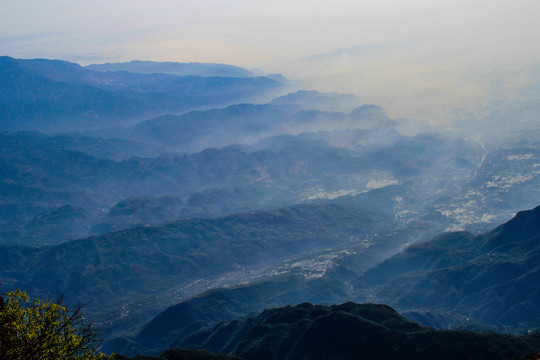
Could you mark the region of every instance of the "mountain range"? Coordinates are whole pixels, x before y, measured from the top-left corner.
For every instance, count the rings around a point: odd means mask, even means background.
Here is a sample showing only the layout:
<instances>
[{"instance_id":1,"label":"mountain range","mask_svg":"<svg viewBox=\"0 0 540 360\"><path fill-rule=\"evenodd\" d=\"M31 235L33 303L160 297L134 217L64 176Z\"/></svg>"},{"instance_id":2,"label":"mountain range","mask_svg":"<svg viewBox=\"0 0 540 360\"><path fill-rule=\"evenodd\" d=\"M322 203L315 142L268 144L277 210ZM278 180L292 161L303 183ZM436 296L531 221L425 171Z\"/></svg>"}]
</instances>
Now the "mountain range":
<instances>
[{"instance_id":1,"label":"mountain range","mask_svg":"<svg viewBox=\"0 0 540 360\"><path fill-rule=\"evenodd\" d=\"M461 232L444 234L424 243L414 245L378 264L368 264L362 271L353 265L375 254L366 250L358 255L346 254L329 267L321 277L311 278L300 273L277 277L273 279L226 289L214 289L170 307L151 321L132 339L118 338L106 345L109 350L121 350L123 354L154 353L171 347L194 346L214 352L226 352L245 357L231 348L222 348L188 340L189 335L217 327L213 332L220 333L219 322L238 322L233 318L257 314L265 309L311 301L317 303L335 304L348 299L395 304L402 311L404 316L423 325L445 329L466 329L493 332L533 333L539 329L538 317L533 315L538 305L538 291L535 277L540 268L538 259L540 224L540 207L531 210L520 212L511 220L488 233L478 236ZM209 334L209 338L216 337L229 346L231 342L221 335ZM245 332L234 328L230 336L245 336Z\"/></svg>"},{"instance_id":2,"label":"mountain range","mask_svg":"<svg viewBox=\"0 0 540 360\"><path fill-rule=\"evenodd\" d=\"M233 77L237 78L248 77L256 77L257 74L247 69L227 64L189 62L191 63L164 62L146 61L133 60L129 62L117 63L93 64L84 67L89 70L104 72L117 72L121 71L133 73L152 74L161 73L182 76L222 77Z\"/></svg>"},{"instance_id":3,"label":"mountain range","mask_svg":"<svg viewBox=\"0 0 540 360\"><path fill-rule=\"evenodd\" d=\"M182 220L154 227L140 227L69 242L55 246L37 248L6 246L0 248L0 280L4 288L24 288L43 295L49 292L65 292L75 300L94 299L88 308L96 320L105 323L108 333L139 326L161 306L175 299L181 299L209 288L266 276L287 259L297 259L330 248L358 245L362 246L364 238L374 232L381 233L393 228L392 208L384 205L395 195L394 189L380 190L377 196L381 203L375 207L368 201L374 194L360 195L346 202L336 200L307 205L298 205L273 211L241 213L222 218Z\"/></svg>"},{"instance_id":4,"label":"mountain range","mask_svg":"<svg viewBox=\"0 0 540 360\"><path fill-rule=\"evenodd\" d=\"M66 61L38 59L26 60L2 57L0 63L0 131L37 130L51 132L82 131L94 130L115 125L132 124L156 115L180 113L199 108L219 106L265 98L269 99L283 91L284 84L266 77L218 77L184 76L165 74L145 74L125 72L106 72L94 71Z\"/></svg>"},{"instance_id":5,"label":"mountain range","mask_svg":"<svg viewBox=\"0 0 540 360\"><path fill-rule=\"evenodd\" d=\"M223 64L132 62L83 66L65 61L0 57L0 293L20 287L33 296L47 297L52 292L66 295L73 302L87 303L86 314L104 333L103 351L143 359L241 359L471 358L518 359L540 351L538 331L540 248L540 127L492 138L462 129L425 128L413 119L391 119L380 106L362 103L355 95L298 90L299 85L280 76Z\"/></svg>"},{"instance_id":6,"label":"mountain range","mask_svg":"<svg viewBox=\"0 0 540 360\"><path fill-rule=\"evenodd\" d=\"M0 186L3 200L0 204L0 241L4 244L42 245L59 243L93 234L97 235L137 225L155 225L181 218L222 216L242 211L261 210L347 194L357 194L390 185L403 184L403 199L409 198L408 213L402 213L404 217L414 217L431 202L439 183L448 181L448 174L459 176L474 171L474 163L479 157L474 144L430 134L407 137L394 133L391 140L378 142L382 130L359 130L345 140L356 144L353 148L337 144L339 133L327 132L319 134L271 137L248 146L231 146L209 149L189 154L162 154L155 157L124 157L130 146L135 153L159 153L159 148L129 141L70 135L48 136L33 132L0 133L0 154L3 170L0 174ZM81 222L72 231L67 228L74 218ZM440 150L423 155L436 142ZM415 187L423 187L423 194L419 195ZM64 220L53 214L66 214ZM437 218L435 226L443 221ZM60 230L67 226L65 233Z\"/></svg>"}]
</instances>

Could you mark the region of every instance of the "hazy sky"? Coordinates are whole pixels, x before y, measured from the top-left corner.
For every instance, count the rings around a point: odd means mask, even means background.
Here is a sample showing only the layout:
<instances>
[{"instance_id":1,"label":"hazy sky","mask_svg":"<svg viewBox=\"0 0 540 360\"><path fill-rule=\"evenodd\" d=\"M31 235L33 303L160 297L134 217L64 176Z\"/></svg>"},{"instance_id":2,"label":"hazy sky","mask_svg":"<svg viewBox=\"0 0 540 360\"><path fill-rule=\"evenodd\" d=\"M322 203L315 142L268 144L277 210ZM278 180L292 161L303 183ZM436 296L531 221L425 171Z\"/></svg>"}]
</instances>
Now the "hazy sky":
<instances>
[{"instance_id":1,"label":"hazy sky","mask_svg":"<svg viewBox=\"0 0 540 360\"><path fill-rule=\"evenodd\" d=\"M456 107L476 105L495 95L502 97L511 96L516 89L538 80L530 74L537 73L540 57L540 1L536 0L430 0L329 1L307 0L199 0L195 1L163 0L0 0L0 53L19 58L59 58L84 64L133 60L220 62L260 69L269 73L279 72L290 78L304 81L306 87L324 91L353 92L365 103L374 103L385 107L392 116L411 116L438 119Z\"/></svg>"}]
</instances>

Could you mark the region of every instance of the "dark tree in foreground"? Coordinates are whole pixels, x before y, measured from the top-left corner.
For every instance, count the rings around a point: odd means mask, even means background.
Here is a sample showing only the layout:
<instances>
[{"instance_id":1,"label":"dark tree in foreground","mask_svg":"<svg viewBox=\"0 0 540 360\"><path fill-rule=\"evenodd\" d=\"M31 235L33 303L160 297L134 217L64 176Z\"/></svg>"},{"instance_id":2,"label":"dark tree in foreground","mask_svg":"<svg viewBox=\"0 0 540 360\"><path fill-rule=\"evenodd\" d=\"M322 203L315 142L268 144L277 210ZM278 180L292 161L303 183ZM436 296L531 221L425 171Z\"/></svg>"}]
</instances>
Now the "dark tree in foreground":
<instances>
[{"instance_id":1,"label":"dark tree in foreground","mask_svg":"<svg viewBox=\"0 0 540 360\"><path fill-rule=\"evenodd\" d=\"M69 359L92 360L100 360L109 359L103 354L98 353L97 349L101 343L99 333L93 328L93 324L84 318L82 312L82 305L70 306L66 304L66 298L62 295L54 300L50 297L46 299L37 298L32 301L25 291L16 290L6 294L5 300L0 297L0 359L13 360L65 360Z\"/></svg>"}]
</instances>

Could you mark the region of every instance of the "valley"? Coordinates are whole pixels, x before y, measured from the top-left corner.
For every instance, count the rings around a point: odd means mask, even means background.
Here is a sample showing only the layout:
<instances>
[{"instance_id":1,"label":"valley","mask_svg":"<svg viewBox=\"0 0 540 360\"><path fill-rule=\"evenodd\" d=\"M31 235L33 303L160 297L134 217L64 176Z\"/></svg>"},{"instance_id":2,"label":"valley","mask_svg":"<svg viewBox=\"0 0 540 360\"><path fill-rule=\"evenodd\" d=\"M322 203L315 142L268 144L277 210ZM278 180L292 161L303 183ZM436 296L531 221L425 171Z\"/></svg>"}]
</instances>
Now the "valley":
<instances>
[{"instance_id":1,"label":"valley","mask_svg":"<svg viewBox=\"0 0 540 360\"><path fill-rule=\"evenodd\" d=\"M450 129L427 127L415 132L410 119L392 119L378 105L362 104L355 95L303 90L287 78L222 64L136 62L83 66L65 61L1 57L0 66L0 292L20 288L37 297L63 293L72 301L86 304L86 314L104 334L103 351L127 356L144 355L198 356L202 353L167 349L183 347L226 353L243 358L317 358L315 353L342 352L343 358L353 358L362 348L378 359L402 353L407 358L428 358L434 354L425 344L432 340L452 358L465 342L489 358L514 358L540 351L538 338L539 274L540 128L536 126L501 136L462 135ZM312 346L331 336L321 330L328 326L351 334L351 338L323 350ZM395 343L393 350L383 351L385 342ZM381 341L375 349L365 339Z\"/></svg>"}]
</instances>

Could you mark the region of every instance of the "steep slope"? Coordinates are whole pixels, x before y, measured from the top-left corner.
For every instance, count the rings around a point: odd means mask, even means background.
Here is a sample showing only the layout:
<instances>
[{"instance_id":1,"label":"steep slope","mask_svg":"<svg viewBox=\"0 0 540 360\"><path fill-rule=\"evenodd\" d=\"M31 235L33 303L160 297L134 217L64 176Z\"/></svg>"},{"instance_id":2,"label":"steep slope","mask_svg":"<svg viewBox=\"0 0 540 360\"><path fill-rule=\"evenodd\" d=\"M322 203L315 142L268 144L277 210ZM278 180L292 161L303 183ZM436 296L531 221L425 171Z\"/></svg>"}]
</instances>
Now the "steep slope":
<instances>
[{"instance_id":1,"label":"steep slope","mask_svg":"<svg viewBox=\"0 0 540 360\"><path fill-rule=\"evenodd\" d=\"M193 335L184 342L183 346L201 348L211 351L229 353L239 356L246 360L343 359L356 359L360 358L375 359L472 359L523 359L527 354L537 351L540 347L540 334L516 337L505 335L459 331L444 331L426 328L405 319L391 308L385 305L345 303L341 305L325 306L315 306L307 303L293 307L289 307L267 310L257 316L246 319L239 319L217 325L214 329Z\"/></svg>"},{"instance_id":2,"label":"steep slope","mask_svg":"<svg viewBox=\"0 0 540 360\"><path fill-rule=\"evenodd\" d=\"M448 233L429 242L412 246L365 273L358 282L357 287L374 295L377 301L383 301L393 304L401 310L424 309L443 311L474 323L481 323L493 325L501 329L512 331L521 331L540 327L540 318L532 316L540 306L540 290L536 285L540 280L540 206L532 210L520 212L511 220L484 235L474 236L468 233Z\"/></svg>"}]
</instances>

